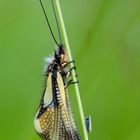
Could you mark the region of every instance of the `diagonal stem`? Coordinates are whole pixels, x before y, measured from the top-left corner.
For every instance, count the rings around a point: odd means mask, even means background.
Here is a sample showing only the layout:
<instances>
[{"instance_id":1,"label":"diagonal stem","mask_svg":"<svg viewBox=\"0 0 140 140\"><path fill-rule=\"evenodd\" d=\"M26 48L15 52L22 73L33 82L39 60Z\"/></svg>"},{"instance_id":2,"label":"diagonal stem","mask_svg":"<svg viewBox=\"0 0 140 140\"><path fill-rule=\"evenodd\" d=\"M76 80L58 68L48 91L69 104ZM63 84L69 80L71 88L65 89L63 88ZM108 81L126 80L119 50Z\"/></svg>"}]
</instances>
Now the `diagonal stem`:
<instances>
[{"instance_id":1,"label":"diagonal stem","mask_svg":"<svg viewBox=\"0 0 140 140\"><path fill-rule=\"evenodd\" d=\"M65 46L68 54L69 61L72 61L72 57L70 48L67 35L64 23L62 14L59 2L59 0L53 0L55 1L56 9L60 23L61 28L63 37L64 39ZM88 136L85 124L85 120L82 106L80 95L78 84L79 83L75 83L75 88L76 94L78 105L79 110L81 119L82 126L83 130L84 138L86 140L88 140ZM74 68L71 72L72 72L72 77L74 81L77 81L77 79L75 75L76 75ZM72 67L75 65L72 63L69 65Z\"/></svg>"}]
</instances>

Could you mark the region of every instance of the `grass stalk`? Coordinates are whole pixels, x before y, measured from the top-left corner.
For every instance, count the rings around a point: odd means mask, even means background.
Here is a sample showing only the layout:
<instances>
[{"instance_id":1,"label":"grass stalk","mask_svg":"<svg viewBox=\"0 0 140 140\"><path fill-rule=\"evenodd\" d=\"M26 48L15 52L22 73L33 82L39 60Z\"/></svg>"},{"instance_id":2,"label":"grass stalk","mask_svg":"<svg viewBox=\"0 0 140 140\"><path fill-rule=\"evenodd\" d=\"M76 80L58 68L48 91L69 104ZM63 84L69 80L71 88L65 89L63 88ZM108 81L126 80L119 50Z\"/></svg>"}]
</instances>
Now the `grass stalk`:
<instances>
[{"instance_id":1,"label":"grass stalk","mask_svg":"<svg viewBox=\"0 0 140 140\"><path fill-rule=\"evenodd\" d=\"M60 23L60 28L61 26L62 33L64 40L65 45L67 52L69 60L70 61L74 60L72 58L72 57L69 43L65 27L63 18L59 2L59 0L54 0L56 7L56 12L57 12ZM78 106L80 114L83 131L84 137L85 140L88 140L88 136L85 124L85 119L82 106L80 95L78 84L77 83L73 85L75 85L75 88L76 94L78 105ZM71 75L72 73L72 77L74 81L77 81L77 79L75 75L76 75L75 71L73 68ZM73 67L74 64L72 62L70 66Z\"/></svg>"}]
</instances>

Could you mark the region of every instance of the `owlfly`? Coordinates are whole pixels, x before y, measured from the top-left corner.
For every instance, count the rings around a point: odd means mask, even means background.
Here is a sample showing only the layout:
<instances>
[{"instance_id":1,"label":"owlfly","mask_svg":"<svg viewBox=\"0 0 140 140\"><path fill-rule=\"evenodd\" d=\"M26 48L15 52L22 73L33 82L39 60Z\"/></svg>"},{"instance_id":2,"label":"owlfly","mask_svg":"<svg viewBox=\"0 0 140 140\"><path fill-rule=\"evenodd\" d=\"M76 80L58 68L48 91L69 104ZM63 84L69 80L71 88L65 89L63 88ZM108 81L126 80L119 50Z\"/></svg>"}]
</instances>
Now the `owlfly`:
<instances>
[{"instance_id":1,"label":"owlfly","mask_svg":"<svg viewBox=\"0 0 140 140\"><path fill-rule=\"evenodd\" d=\"M34 120L34 124L36 132L38 133L43 140L81 140L81 138L77 129L76 125L71 108L70 103L69 94L68 96L67 86L76 82L71 80L67 83L66 82L66 78L70 76L71 70L76 67L74 67L69 70L68 69L68 65L74 61L70 62L69 63L65 49L62 43L61 38L58 22L53 2L53 0L51 0L54 13L56 22L58 28L58 32L60 41L60 43L58 43L54 35L51 27L45 10L43 4L41 0L39 0L45 16L48 25L52 36L57 46L57 48L55 51L53 56L47 59L48 63L45 69L45 73L46 77L45 86L44 92L37 112Z\"/></svg>"}]
</instances>

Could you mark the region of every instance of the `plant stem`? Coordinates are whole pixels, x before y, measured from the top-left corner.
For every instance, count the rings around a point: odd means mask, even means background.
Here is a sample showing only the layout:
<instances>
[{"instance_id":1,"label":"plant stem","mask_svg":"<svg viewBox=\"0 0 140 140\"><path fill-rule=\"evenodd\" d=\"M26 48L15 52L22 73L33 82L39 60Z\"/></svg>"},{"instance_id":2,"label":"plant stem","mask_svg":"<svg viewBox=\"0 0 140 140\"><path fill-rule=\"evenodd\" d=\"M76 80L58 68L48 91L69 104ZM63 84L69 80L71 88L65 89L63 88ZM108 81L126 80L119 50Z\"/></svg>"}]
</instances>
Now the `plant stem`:
<instances>
[{"instance_id":1,"label":"plant stem","mask_svg":"<svg viewBox=\"0 0 140 140\"><path fill-rule=\"evenodd\" d=\"M59 2L59 0L53 0L55 1L56 9L60 23L61 28L63 37L64 39L64 41L67 52L69 60L70 61L74 60L72 58L72 57L69 44L67 35L64 23L62 14ZM80 114L83 131L84 137L85 140L88 140L88 136L85 124L85 120L82 106L80 95L79 88L77 83L73 84L75 85L76 96L77 98L78 106ZM77 79L75 75L76 75L74 68L72 71L72 77L74 81L77 81ZM74 64L72 62L70 66L73 67Z\"/></svg>"}]
</instances>

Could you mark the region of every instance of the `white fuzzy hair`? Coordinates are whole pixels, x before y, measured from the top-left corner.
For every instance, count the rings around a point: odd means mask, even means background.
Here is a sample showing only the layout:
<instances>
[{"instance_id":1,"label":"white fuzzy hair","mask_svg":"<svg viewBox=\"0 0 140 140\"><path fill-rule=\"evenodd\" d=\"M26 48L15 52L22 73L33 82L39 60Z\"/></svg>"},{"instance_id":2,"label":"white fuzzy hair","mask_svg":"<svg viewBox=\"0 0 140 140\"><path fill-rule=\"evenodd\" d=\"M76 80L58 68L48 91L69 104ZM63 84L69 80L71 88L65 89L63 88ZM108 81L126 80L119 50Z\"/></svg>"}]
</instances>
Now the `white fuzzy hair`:
<instances>
[{"instance_id":1,"label":"white fuzzy hair","mask_svg":"<svg viewBox=\"0 0 140 140\"><path fill-rule=\"evenodd\" d=\"M53 62L54 58L54 57L50 55L49 57L45 57L44 59L45 63L45 65L43 69L43 73L45 73L47 70L49 65Z\"/></svg>"},{"instance_id":2,"label":"white fuzzy hair","mask_svg":"<svg viewBox=\"0 0 140 140\"><path fill-rule=\"evenodd\" d=\"M47 71L48 67L53 61L55 59L54 56L50 55L48 56L50 57L46 57L44 58L45 64L45 66L43 68L43 73L45 73ZM58 50L58 46L55 46L55 50Z\"/></svg>"}]
</instances>

